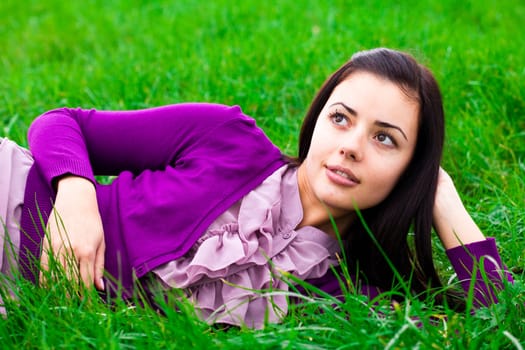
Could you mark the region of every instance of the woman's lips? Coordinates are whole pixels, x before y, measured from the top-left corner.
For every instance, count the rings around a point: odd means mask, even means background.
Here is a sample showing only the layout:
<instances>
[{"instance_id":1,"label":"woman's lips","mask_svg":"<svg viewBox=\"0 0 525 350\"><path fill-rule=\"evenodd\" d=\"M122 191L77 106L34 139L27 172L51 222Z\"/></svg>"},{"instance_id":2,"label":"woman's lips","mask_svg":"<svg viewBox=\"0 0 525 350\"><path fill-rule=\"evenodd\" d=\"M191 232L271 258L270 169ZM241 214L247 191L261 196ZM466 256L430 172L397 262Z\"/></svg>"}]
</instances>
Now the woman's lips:
<instances>
[{"instance_id":1,"label":"woman's lips","mask_svg":"<svg viewBox=\"0 0 525 350\"><path fill-rule=\"evenodd\" d=\"M358 185L360 182L354 174L347 168L342 167L338 166L326 166L326 174L329 180L338 185L350 187Z\"/></svg>"}]
</instances>

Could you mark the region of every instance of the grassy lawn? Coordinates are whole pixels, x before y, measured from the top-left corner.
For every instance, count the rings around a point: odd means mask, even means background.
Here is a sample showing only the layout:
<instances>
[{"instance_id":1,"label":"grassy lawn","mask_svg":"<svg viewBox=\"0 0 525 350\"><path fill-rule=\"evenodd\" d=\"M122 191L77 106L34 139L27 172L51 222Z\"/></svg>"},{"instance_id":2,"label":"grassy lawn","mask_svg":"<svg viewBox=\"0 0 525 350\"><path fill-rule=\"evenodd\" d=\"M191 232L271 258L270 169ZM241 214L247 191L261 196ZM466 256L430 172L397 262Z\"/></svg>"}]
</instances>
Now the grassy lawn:
<instances>
[{"instance_id":1,"label":"grassy lawn","mask_svg":"<svg viewBox=\"0 0 525 350\"><path fill-rule=\"evenodd\" d=\"M351 294L343 304L327 299L314 300L292 310L281 325L269 325L264 330L220 329L200 323L192 314L190 305L181 304L178 313L168 306L162 316L148 309L120 304L108 306L96 298L65 297L73 287L63 280L46 290L19 281L20 302L7 305L11 316L0 322L0 348L98 348L102 349L155 348L293 349L370 347L375 348L521 348L525 343L524 273L525 259L525 37L522 33L525 2L517 0L454 1L450 0L393 2L376 0L366 1L159 1L113 0L109 1L9 0L0 2L0 133L26 146L25 134L32 119L46 110L61 106L107 109L133 109L187 101L202 101L241 105L245 113L253 116L274 142L290 155L296 151L298 128L312 98L325 78L358 50L383 46L409 51L433 70L442 87L447 117L447 137L443 165L456 181L466 206L486 235L496 237L503 258L517 281L500 294L500 304L474 313L459 314L432 306L432 301L409 300L391 310L371 311L365 298ZM452 271L439 245L434 248L445 282Z\"/></svg>"}]
</instances>

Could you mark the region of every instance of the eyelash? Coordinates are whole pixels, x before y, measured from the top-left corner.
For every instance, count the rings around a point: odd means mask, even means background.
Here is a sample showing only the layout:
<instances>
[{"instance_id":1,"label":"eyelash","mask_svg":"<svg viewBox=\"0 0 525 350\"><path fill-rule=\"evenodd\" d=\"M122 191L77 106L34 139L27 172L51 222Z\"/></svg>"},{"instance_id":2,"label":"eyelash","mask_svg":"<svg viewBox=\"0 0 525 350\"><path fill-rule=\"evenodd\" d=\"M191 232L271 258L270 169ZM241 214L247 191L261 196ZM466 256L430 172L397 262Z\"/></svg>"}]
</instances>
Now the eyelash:
<instances>
[{"instance_id":1,"label":"eyelash","mask_svg":"<svg viewBox=\"0 0 525 350\"><path fill-rule=\"evenodd\" d=\"M336 110L337 111L330 112L328 116L329 120L337 126L342 126L334 121L336 117L340 117L344 119L345 121L349 122L349 118L343 113L340 112ZM375 138L379 135L384 135L389 138L393 145L393 146L397 147L398 145L395 139L392 134L388 131L384 130L380 130L376 135Z\"/></svg>"},{"instance_id":2,"label":"eyelash","mask_svg":"<svg viewBox=\"0 0 525 350\"><path fill-rule=\"evenodd\" d=\"M349 118L344 114L336 110L336 111L329 113L328 118L335 124L339 126L339 124L335 122L335 118L337 117L341 117L348 122L348 120Z\"/></svg>"},{"instance_id":3,"label":"eyelash","mask_svg":"<svg viewBox=\"0 0 525 350\"><path fill-rule=\"evenodd\" d=\"M391 143L395 146L397 146L398 145L395 139L390 132L384 130L380 130L376 135L376 138L379 135L384 135L390 139Z\"/></svg>"}]
</instances>

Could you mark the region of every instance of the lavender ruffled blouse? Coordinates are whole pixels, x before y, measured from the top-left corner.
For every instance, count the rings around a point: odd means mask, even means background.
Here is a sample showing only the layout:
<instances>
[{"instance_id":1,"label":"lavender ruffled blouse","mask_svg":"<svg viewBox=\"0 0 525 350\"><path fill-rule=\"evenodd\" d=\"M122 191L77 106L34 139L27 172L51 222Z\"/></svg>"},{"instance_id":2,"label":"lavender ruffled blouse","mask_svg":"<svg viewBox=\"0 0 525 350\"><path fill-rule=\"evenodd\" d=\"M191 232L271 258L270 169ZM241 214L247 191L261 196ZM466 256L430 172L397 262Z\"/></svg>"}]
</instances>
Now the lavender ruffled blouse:
<instances>
[{"instance_id":1,"label":"lavender ruffled blouse","mask_svg":"<svg viewBox=\"0 0 525 350\"><path fill-rule=\"evenodd\" d=\"M303 214L298 190L297 169L287 165L278 169L259 186L235 204L227 211L217 218L195 245L185 256L156 268L152 273L162 288L175 288L183 290L203 319L210 323L221 323L261 328L266 320L270 322L278 322L287 312L288 306L286 292L290 287L279 276L283 270L302 279L319 278L326 274L331 265L337 265L336 253L340 250L336 240L320 230L309 226L295 229L302 219Z\"/></svg>"}]
</instances>

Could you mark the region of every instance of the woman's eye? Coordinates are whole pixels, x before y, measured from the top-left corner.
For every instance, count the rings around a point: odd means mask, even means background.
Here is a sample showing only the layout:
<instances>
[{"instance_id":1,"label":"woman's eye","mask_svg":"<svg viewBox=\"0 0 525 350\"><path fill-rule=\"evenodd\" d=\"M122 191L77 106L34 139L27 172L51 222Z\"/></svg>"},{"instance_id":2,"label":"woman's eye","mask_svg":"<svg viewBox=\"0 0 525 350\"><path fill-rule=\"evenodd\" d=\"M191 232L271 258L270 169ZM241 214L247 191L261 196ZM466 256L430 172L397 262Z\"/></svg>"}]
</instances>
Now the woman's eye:
<instances>
[{"instance_id":1,"label":"woman's eye","mask_svg":"<svg viewBox=\"0 0 525 350\"><path fill-rule=\"evenodd\" d=\"M377 140L381 143L387 146L395 146L395 143L391 136L385 133L379 133L376 137Z\"/></svg>"},{"instance_id":2,"label":"woman's eye","mask_svg":"<svg viewBox=\"0 0 525 350\"><path fill-rule=\"evenodd\" d=\"M340 113L334 113L331 117L333 123L340 126L346 126L348 123L347 117L344 115Z\"/></svg>"}]
</instances>

